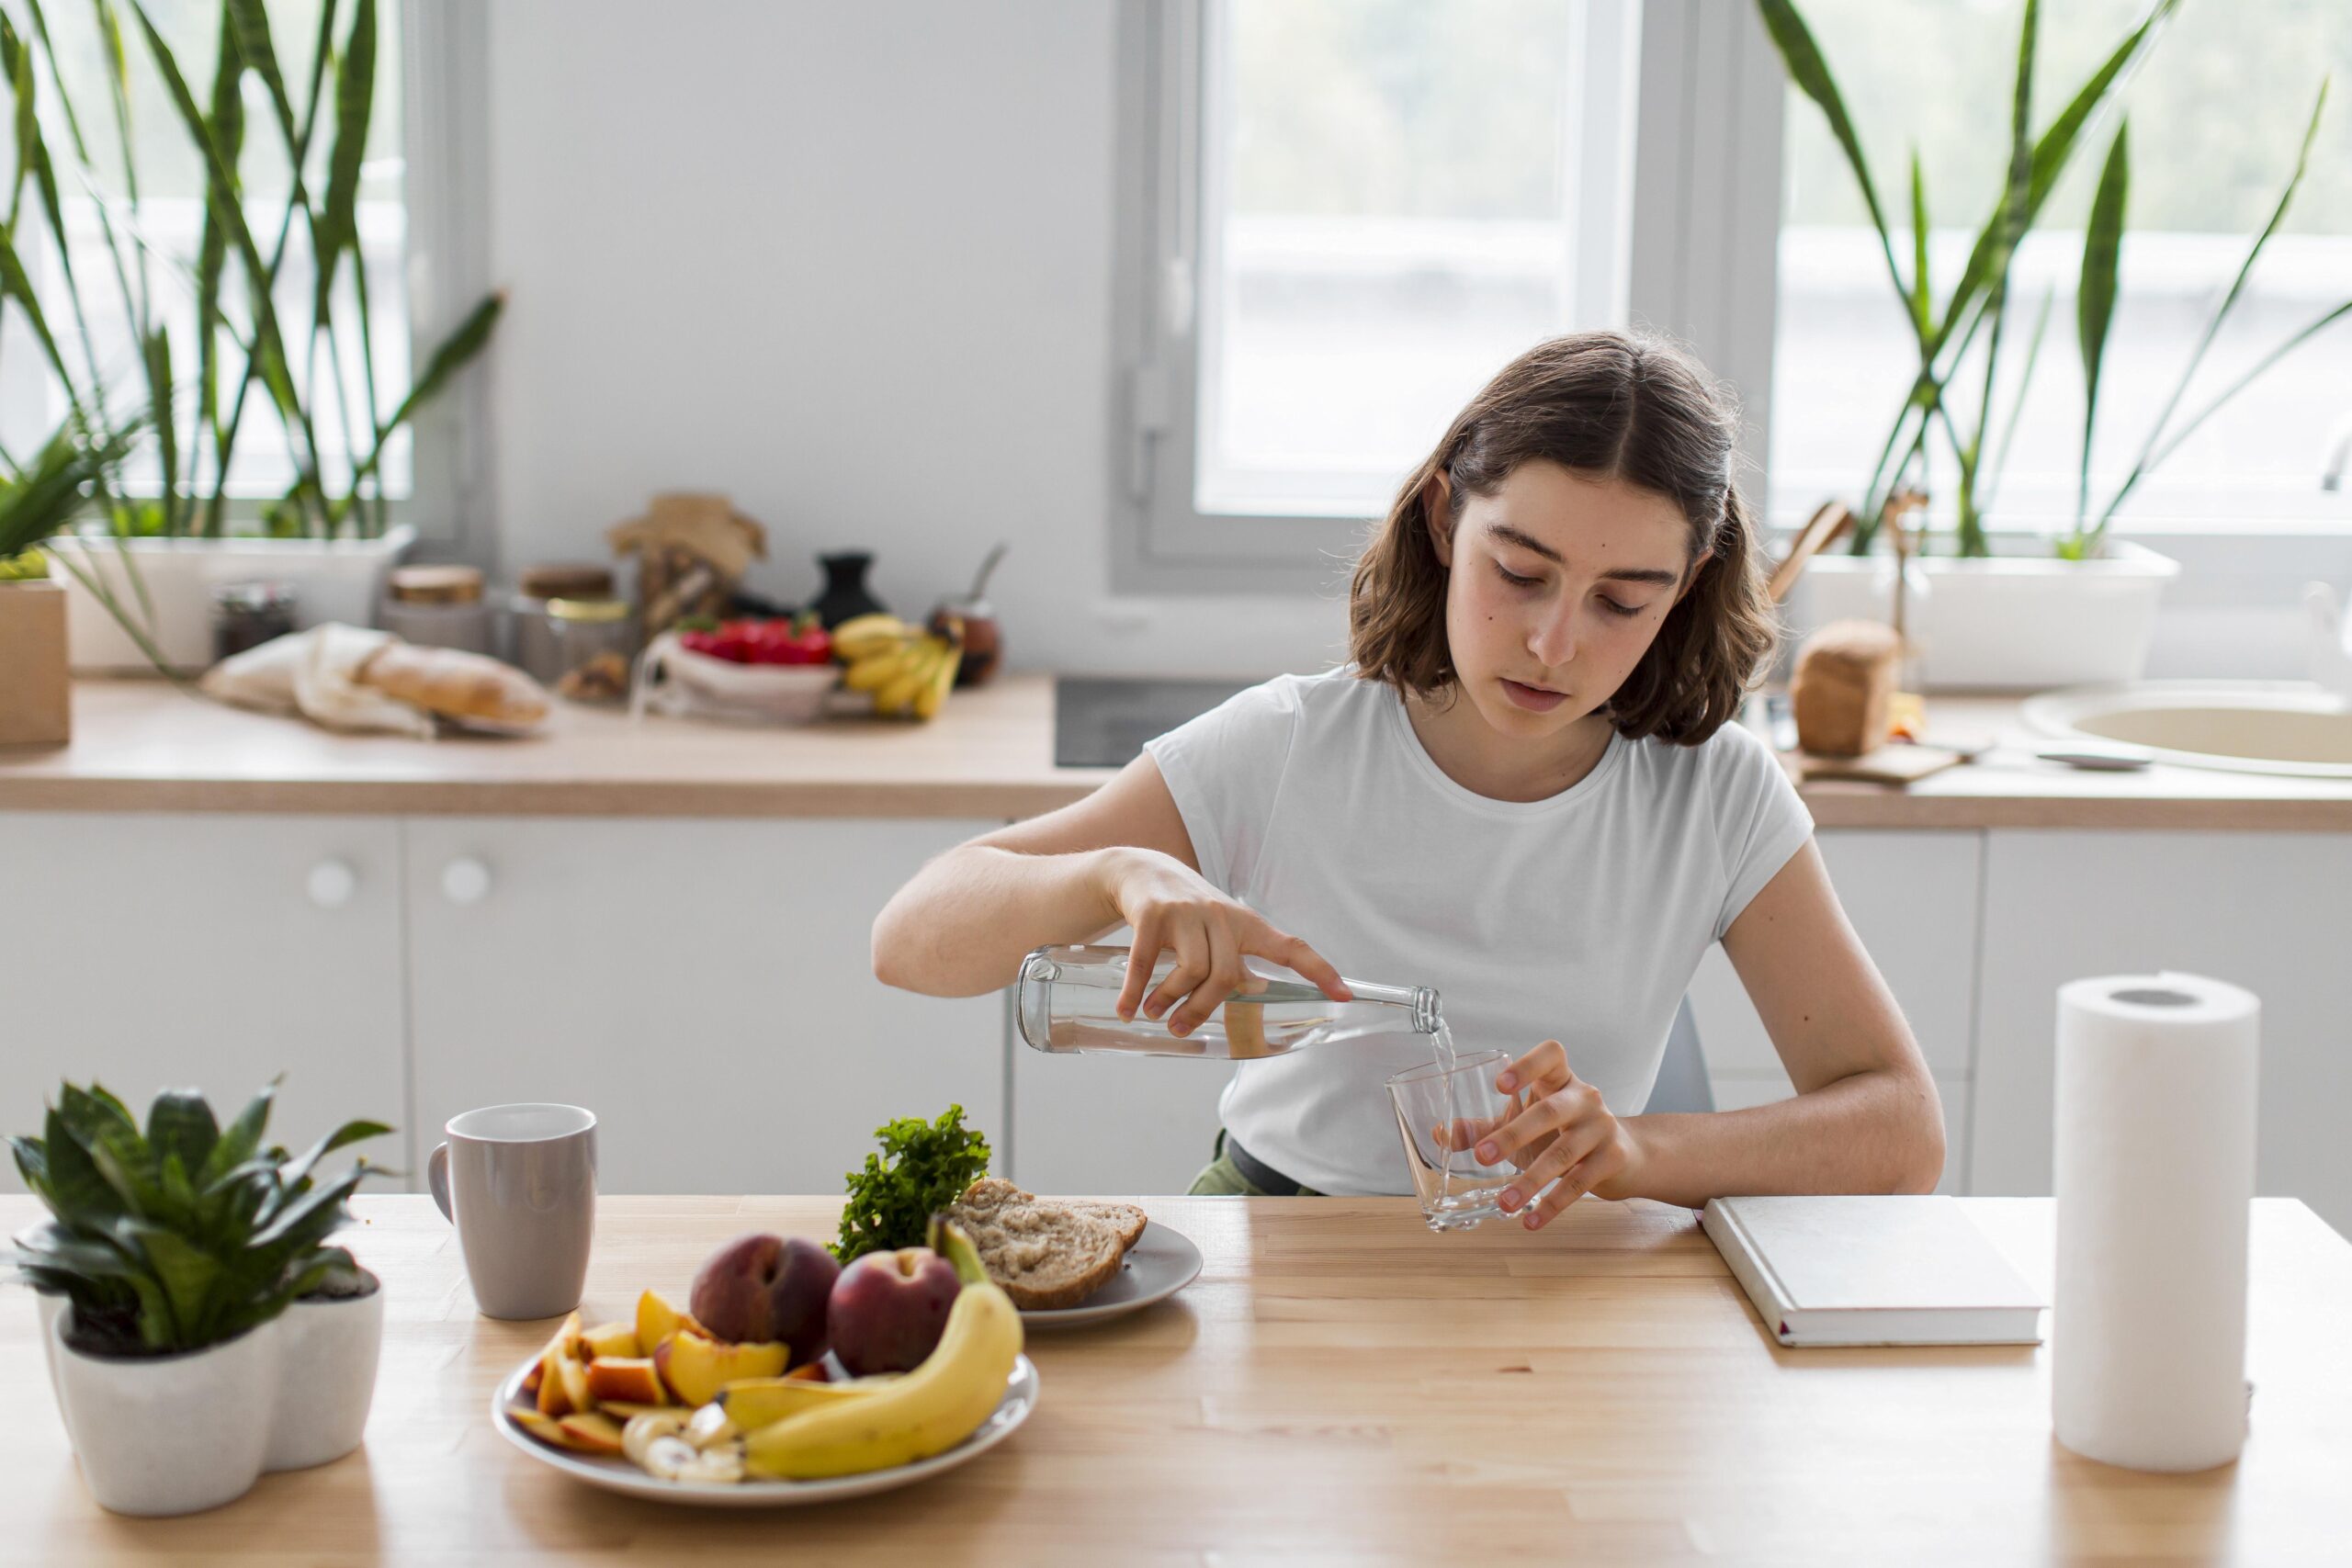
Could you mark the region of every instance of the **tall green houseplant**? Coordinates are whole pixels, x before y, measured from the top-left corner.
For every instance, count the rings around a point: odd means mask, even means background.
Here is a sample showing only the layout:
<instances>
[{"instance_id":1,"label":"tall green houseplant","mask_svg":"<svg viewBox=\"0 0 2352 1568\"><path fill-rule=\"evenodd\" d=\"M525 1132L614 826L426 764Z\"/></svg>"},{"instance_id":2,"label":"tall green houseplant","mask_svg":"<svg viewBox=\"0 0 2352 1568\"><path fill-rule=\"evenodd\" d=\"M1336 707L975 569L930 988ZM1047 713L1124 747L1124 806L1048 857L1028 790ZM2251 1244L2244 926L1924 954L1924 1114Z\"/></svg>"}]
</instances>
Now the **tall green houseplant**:
<instances>
[{"instance_id":1,"label":"tall green houseplant","mask_svg":"<svg viewBox=\"0 0 2352 1568\"><path fill-rule=\"evenodd\" d=\"M2153 47L2183 0L2155 0L2038 134L2032 130L2034 71L2040 28L2040 0L2027 0L2022 7L2007 129L2006 176L1992 210L1981 222L1962 273L1939 303L1928 265L1929 202L1917 149L1909 158L1909 257L1903 260L1845 97L1795 0L1756 0L1791 82L1822 114L1855 179L1917 349L1915 377L1868 473L1851 546L1857 555L1871 549L1887 500L1935 447L1948 455L1954 478L1955 548L1963 557L1991 553L1986 524L2044 336L2052 301L2045 296L2036 314L2005 409L1997 408L2002 352L2010 340L2011 272L2018 249L2094 122ZM2255 239L2235 279L2217 308L2130 474L2094 518L2089 510L2090 433L2116 293L2129 170L2128 130L2121 125L2111 141L2085 236L2077 303L2077 336L2087 381L2083 465L2075 525L2052 546L2056 555L2079 560L2098 554L2116 510L2143 477L2204 420L2290 350L2352 310L2350 299L2291 334L2177 429L2170 423L2204 355L2301 183L2327 95L2324 84L2296 165L2269 222Z\"/></svg>"},{"instance_id":2,"label":"tall green houseplant","mask_svg":"<svg viewBox=\"0 0 2352 1568\"><path fill-rule=\"evenodd\" d=\"M16 167L0 242L0 294L18 308L84 431L109 430L109 378L93 331L96 292L106 288L134 335L162 490L152 501L107 496L106 515L115 534L219 536L230 531L229 486L248 411L262 402L283 429L296 477L263 514L268 533L322 538L381 534L389 519L381 468L389 443L490 341L503 299L488 295L428 355L407 391L382 407L357 222L361 167L376 107L379 16L375 0L322 0L316 34L288 79L262 0L220 0L211 74L200 102L172 48L141 1L91 0L117 157L107 163L92 134L100 122L74 97L43 0L24 0L28 35L0 16L0 62L12 99ZM132 132L131 61L144 57L206 176L198 252L188 265L152 254L149 201L142 200ZM266 214L250 213L243 164L256 138L246 124L246 85L255 85L290 174L288 194ZM61 161L93 198L109 276L88 279L73 266L60 193ZM74 332L56 333L20 259L40 229L53 245ZM331 484L319 414L332 401L349 469ZM362 398L322 397L356 364ZM309 287L292 288L288 257L311 258ZM192 310L166 310L159 288L183 288Z\"/></svg>"}]
</instances>

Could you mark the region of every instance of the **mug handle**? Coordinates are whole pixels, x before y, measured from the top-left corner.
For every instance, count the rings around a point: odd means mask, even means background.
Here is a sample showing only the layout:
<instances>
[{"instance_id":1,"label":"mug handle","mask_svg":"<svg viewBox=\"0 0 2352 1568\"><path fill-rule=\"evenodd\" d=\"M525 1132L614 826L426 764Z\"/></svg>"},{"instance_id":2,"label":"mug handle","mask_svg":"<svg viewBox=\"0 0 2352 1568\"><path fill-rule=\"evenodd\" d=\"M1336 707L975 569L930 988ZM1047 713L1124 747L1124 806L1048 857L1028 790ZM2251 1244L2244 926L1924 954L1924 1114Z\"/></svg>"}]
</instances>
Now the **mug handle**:
<instances>
[{"instance_id":1,"label":"mug handle","mask_svg":"<svg viewBox=\"0 0 2352 1568\"><path fill-rule=\"evenodd\" d=\"M445 1142L437 1145L429 1157L427 1169L428 1184L435 1201L446 1219L455 1224L448 1187L448 1145Z\"/></svg>"}]
</instances>

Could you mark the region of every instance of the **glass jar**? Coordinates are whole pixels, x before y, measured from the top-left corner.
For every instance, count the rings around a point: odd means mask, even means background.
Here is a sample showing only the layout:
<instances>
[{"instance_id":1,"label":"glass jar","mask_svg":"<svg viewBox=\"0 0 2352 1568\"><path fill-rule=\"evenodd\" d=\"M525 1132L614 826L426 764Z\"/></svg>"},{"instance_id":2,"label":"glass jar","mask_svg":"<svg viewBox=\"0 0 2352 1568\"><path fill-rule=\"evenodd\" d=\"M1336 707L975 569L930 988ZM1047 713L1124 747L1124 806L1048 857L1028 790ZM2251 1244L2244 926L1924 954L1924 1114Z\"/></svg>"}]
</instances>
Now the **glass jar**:
<instances>
[{"instance_id":1,"label":"glass jar","mask_svg":"<svg viewBox=\"0 0 2352 1568\"><path fill-rule=\"evenodd\" d=\"M1275 1056L1326 1041L1408 1032L1435 1035L1442 1027L1439 993L1430 987L1382 986L1346 980L1353 999L1336 1003L1312 983L1289 971L1250 959L1244 964L1267 983L1259 992L1234 992L1200 1025L1183 1038L1170 1033L1166 1018L1121 1020L1114 1006L1126 983L1130 949L1096 946L1057 946L1038 949L1025 957L1017 984L1014 1008L1023 1043L1041 1052L1172 1055L1236 1060ZM1146 998L1178 966L1176 955L1167 953L1155 965Z\"/></svg>"},{"instance_id":2,"label":"glass jar","mask_svg":"<svg viewBox=\"0 0 2352 1568\"><path fill-rule=\"evenodd\" d=\"M413 645L452 649L487 655L492 653L492 625L489 607L482 600L482 572L470 566L449 564L401 567L390 572L379 623L383 628Z\"/></svg>"},{"instance_id":3,"label":"glass jar","mask_svg":"<svg viewBox=\"0 0 2352 1568\"><path fill-rule=\"evenodd\" d=\"M293 631L297 595L292 585L281 582L251 581L220 583L213 590L211 621L215 660L224 660Z\"/></svg>"},{"instance_id":4,"label":"glass jar","mask_svg":"<svg viewBox=\"0 0 2352 1568\"><path fill-rule=\"evenodd\" d=\"M623 600L546 600L536 635L544 637L546 675L529 671L560 696L574 702L613 704L625 702L629 694L631 661L637 650L637 631L630 605Z\"/></svg>"},{"instance_id":5,"label":"glass jar","mask_svg":"<svg viewBox=\"0 0 2352 1568\"><path fill-rule=\"evenodd\" d=\"M508 602L508 660L544 684L551 686L571 668L563 660L561 634L551 621L547 609L551 601L599 602L616 599L614 579L611 570L597 563L551 562L528 565L518 575L516 591Z\"/></svg>"}]
</instances>

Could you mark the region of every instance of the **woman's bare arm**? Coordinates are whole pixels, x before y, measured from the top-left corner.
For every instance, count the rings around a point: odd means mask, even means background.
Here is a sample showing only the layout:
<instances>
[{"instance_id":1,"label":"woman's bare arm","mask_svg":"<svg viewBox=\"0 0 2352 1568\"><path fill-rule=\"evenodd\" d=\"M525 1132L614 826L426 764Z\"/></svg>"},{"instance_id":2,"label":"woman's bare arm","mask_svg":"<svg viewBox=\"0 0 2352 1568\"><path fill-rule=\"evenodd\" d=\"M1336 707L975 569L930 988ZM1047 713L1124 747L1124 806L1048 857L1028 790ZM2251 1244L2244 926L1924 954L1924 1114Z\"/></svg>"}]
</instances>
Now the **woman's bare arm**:
<instances>
[{"instance_id":1,"label":"woman's bare arm","mask_svg":"<svg viewBox=\"0 0 2352 1568\"><path fill-rule=\"evenodd\" d=\"M1634 1116L1626 1120L1640 1153L1630 1192L1593 1189L1604 1197L1635 1195L1698 1206L1715 1196L1733 1194L1926 1192L1935 1189L1945 1159L1945 1139L1939 1095L1907 1023L1836 898L1816 847L1809 842L1750 902L1725 934L1724 945L1791 1076L1795 1099L1716 1114Z\"/></svg>"},{"instance_id":2,"label":"woman's bare arm","mask_svg":"<svg viewBox=\"0 0 2352 1568\"><path fill-rule=\"evenodd\" d=\"M1140 755L1097 792L1058 810L981 835L933 859L890 899L873 924L874 973L887 985L944 997L982 994L1012 983L1023 956L1039 946L1086 942L1124 923L1114 892L1120 863L1146 853L1165 855L1197 872L1195 854L1182 819L1154 761Z\"/></svg>"}]
</instances>

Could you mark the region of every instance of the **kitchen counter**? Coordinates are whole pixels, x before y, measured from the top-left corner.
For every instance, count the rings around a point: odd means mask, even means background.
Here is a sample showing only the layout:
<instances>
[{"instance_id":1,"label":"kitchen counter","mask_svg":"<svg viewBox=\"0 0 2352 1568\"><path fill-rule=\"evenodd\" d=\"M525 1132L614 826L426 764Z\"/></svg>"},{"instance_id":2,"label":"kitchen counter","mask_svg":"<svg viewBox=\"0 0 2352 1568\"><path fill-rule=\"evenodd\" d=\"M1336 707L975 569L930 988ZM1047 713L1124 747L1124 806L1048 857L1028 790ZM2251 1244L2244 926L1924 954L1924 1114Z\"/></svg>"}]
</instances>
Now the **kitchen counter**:
<instances>
[{"instance_id":1,"label":"kitchen counter","mask_svg":"<svg viewBox=\"0 0 2352 1568\"><path fill-rule=\"evenodd\" d=\"M1170 1303L1092 1328L1031 1337L1042 1394L1032 1419L1000 1448L915 1487L820 1507L744 1512L666 1507L591 1490L528 1460L492 1429L487 1406L497 1381L543 1343L549 1327L477 1316L453 1234L424 1197L368 1197L342 1238L386 1280L389 1321L365 1446L325 1468L266 1476L245 1498L199 1517L143 1521L104 1514L79 1481L33 1339L34 1308L19 1288L0 1292L0 1378L12 1415L0 1427L0 1563L754 1562L1044 1564L1374 1562L2082 1563L2129 1561L2320 1562L2341 1554L2341 1480L2352 1468L2342 1393L2352 1381L2352 1248L2295 1200L2256 1199L2253 1210L2248 1374L2256 1385L2250 1441L2234 1465L2182 1476L2118 1471L2075 1456L2052 1439L2048 1347L1787 1350L1775 1345L1689 1211L1644 1201L1581 1201L1540 1238L1506 1225L1433 1236L1408 1200L1144 1199L1147 1208L1203 1247L1204 1273ZM819 1198L604 1198L583 1310L592 1321L622 1315L644 1286L680 1292L707 1250L746 1228L831 1236L839 1202ZM1963 1200L1964 1210L2037 1286L2050 1280L2053 1208L2048 1200ZM0 1230L34 1218L31 1200L0 1197Z\"/></svg>"},{"instance_id":2,"label":"kitchen counter","mask_svg":"<svg viewBox=\"0 0 2352 1568\"><path fill-rule=\"evenodd\" d=\"M61 750L0 752L0 810L222 811L453 816L1024 818L1080 798L1111 775L1107 769L1057 767L1052 761L1053 682L1046 674L1016 674L980 691L958 692L929 726L844 716L808 728L752 728L655 717L635 724L617 712L560 705L548 732L528 739L341 738L295 720L232 710L152 680L82 680L74 687L74 742ZM2136 773L2083 773L2034 760L2024 747L2014 697L1936 696L1929 705L1932 728L1999 734L2004 743L1976 761L1900 788L1849 783L1808 784L1803 793L1820 827L1875 829L2090 828L2352 831L2352 783L2159 766Z\"/></svg>"}]
</instances>

